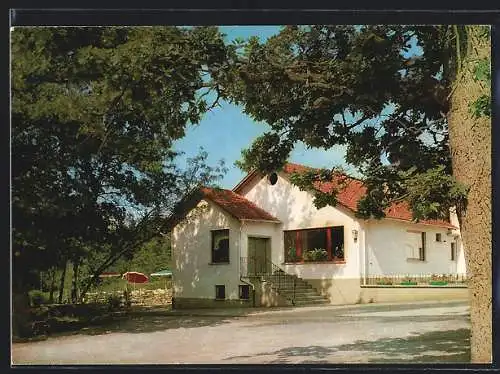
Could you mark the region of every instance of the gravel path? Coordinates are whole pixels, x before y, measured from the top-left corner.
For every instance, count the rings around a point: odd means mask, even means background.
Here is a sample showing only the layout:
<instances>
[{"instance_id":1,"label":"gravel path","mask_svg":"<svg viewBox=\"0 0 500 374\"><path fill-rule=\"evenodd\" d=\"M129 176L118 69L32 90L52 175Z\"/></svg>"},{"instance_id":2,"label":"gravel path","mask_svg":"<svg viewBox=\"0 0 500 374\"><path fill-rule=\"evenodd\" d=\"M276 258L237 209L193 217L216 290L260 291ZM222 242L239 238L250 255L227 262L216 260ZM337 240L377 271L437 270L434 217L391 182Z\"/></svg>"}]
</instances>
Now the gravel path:
<instances>
[{"instance_id":1,"label":"gravel path","mask_svg":"<svg viewBox=\"0 0 500 374\"><path fill-rule=\"evenodd\" d=\"M179 363L202 364L278 363L282 364L301 363L423 362L468 362L470 358L469 345L469 331L470 327L468 307L464 302L417 304L367 304L344 307L333 306L292 308L277 310L216 311L210 310L135 317L116 322L103 328L90 328L80 331L76 335L52 337L45 341L28 343L16 343L12 345L12 364L172 364Z\"/></svg>"}]
</instances>

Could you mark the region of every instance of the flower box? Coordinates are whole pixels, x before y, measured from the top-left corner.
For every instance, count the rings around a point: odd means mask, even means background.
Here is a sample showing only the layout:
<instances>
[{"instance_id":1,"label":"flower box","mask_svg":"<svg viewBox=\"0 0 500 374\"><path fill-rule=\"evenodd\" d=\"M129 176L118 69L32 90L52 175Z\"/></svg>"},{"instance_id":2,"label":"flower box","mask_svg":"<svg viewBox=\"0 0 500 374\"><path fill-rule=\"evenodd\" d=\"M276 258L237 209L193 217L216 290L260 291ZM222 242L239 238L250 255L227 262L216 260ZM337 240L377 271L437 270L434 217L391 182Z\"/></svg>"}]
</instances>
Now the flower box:
<instances>
[{"instance_id":1,"label":"flower box","mask_svg":"<svg viewBox=\"0 0 500 374\"><path fill-rule=\"evenodd\" d=\"M435 286L443 286L448 284L448 282L444 281L430 281L429 284Z\"/></svg>"},{"instance_id":2,"label":"flower box","mask_svg":"<svg viewBox=\"0 0 500 374\"><path fill-rule=\"evenodd\" d=\"M417 285L417 282L413 281L404 281L400 282L400 285L407 286L412 286Z\"/></svg>"}]
</instances>

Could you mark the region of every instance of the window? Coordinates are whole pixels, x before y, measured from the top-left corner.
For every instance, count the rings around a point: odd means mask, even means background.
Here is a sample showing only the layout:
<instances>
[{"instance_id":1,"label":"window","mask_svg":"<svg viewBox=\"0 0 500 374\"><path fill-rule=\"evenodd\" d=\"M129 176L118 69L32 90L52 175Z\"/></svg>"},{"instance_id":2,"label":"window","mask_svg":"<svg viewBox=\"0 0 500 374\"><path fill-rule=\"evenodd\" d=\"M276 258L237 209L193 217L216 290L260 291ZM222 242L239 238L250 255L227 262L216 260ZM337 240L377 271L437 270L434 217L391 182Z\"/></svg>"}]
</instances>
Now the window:
<instances>
[{"instance_id":1,"label":"window","mask_svg":"<svg viewBox=\"0 0 500 374\"><path fill-rule=\"evenodd\" d=\"M451 242L451 261L455 261L456 259L456 244L455 242Z\"/></svg>"},{"instance_id":2,"label":"window","mask_svg":"<svg viewBox=\"0 0 500 374\"><path fill-rule=\"evenodd\" d=\"M212 231L212 263L229 263L229 232L228 228L223 230L216 230Z\"/></svg>"},{"instance_id":3,"label":"window","mask_svg":"<svg viewBox=\"0 0 500 374\"><path fill-rule=\"evenodd\" d=\"M336 227L320 228L301 230L284 231L285 259L286 262L316 261L344 261L344 226L338 226Z\"/></svg>"},{"instance_id":4,"label":"window","mask_svg":"<svg viewBox=\"0 0 500 374\"><path fill-rule=\"evenodd\" d=\"M406 245L408 253L408 259L413 260L426 261L426 233L418 231L408 230L409 235L408 237L408 241Z\"/></svg>"},{"instance_id":5,"label":"window","mask_svg":"<svg viewBox=\"0 0 500 374\"><path fill-rule=\"evenodd\" d=\"M225 298L225 285L216 285L215 288L216 295L215 296L216 300L224 300Z\"/></svg>"},{"instance_id":6,"label":"window","mask_svg":"<svg viewBox=\"0 0 500 374\"><path fill-rule=\"evenodd\" d=\"M271 185L275 185L277 182L278 181L278 177L277 173L271 173L268 177L268 181Z\"/></svg>"},{"instance_id":7,"label":"window","mask_svg":"<svg viewBox=\"0 0 500 374\"><path fill-rule=\"evenodd\" d=\"M421 234L421 245L419 248L419 260L421 261L425 261L426 241L426 234L427 233L423 232Z\"/></svg>"},{"instance_id":8,"label":"window","mask_svg":"<svg viewBox=\"0 0 500 374\"><path fill-rule=\"evenodd\" d=\"M249 300L250 296L250 286L248 285L240 285L239 288L239 298L245 300Z\"/></svg>"},{"instance_id":9,"label":"window","mask_svg":"<svg viewBox=\"0 0 500 374\"><path fill-rule=\"evenodd\" d=\"M436 233L436 242L441 242L442 240L442 238L441 233Z\"/></svg>"}]
</instances>

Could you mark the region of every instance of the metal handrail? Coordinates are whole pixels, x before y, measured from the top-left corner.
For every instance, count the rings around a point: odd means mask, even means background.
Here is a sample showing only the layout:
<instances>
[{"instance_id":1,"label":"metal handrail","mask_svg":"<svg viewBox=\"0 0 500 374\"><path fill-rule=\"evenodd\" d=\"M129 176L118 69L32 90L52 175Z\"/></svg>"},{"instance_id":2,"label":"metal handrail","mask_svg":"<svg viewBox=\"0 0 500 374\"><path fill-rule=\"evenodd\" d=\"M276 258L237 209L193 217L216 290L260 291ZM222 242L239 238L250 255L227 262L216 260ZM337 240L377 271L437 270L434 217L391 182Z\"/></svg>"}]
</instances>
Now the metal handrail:
<instances>
[{"instance_id":1,"label":"metal handrail","mask_svg":"<svg viewBox=\"0 0 500 374\"><path fill-rule=\"evenodd\" d=\"M283 290L291 280L293 292L291 297L284 295L283 296L291 301L292 305L295 305L296 289L296 284L297 280L296 277L287 273L277 265L266 259L259 259L253 256L253 257L240 257L241 266L240 267L241 277L261 277L272 276L274 285L277 290Z\"/></svg>"}]
</instances>

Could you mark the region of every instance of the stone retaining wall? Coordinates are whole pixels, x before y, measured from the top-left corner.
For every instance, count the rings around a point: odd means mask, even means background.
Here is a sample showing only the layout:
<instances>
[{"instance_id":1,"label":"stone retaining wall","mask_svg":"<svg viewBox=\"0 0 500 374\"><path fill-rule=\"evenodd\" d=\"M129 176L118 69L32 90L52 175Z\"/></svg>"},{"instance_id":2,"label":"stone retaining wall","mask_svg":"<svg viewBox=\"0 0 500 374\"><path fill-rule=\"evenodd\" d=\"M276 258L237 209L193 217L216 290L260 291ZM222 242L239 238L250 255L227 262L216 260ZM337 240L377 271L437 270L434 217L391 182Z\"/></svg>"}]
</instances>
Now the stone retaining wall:
<instances>
[{"instance_id":1,"label":"stone retaining wall","mask_svg":"<svg viewBox=\"0 0 500 374\"><path fill-rule=\"evenodd\" d=\"M130 300L132 305L170 305L172 302L172 289L166 289L163 288L151 290L145 289L134 290L130 291ZM124 299L124 291L116 291L114 292L110 292L88 293L86 297L86 301L88 302L107 303L109 296L116 295Z\"/></svg>"}]
</instances>

